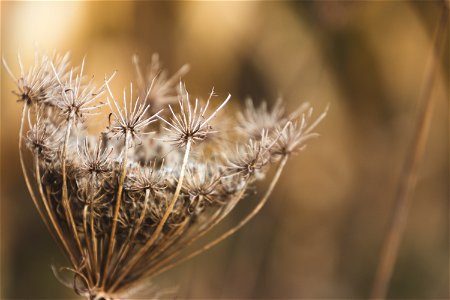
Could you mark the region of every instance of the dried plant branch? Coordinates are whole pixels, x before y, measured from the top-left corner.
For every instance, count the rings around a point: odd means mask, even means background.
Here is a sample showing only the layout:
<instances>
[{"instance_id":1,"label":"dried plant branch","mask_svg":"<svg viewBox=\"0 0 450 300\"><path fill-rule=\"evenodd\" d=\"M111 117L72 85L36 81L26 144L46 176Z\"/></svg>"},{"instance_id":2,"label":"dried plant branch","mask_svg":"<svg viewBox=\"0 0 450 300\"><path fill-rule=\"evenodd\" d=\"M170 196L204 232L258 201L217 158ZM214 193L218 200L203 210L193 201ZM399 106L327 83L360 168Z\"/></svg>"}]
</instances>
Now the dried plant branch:
<instances>
[{"instance_id":1,"label":"dried plant branch","mask_svg":"<svg viewBox=\"0 0 450 300\"><path fill-rule=\"evenodd\" d=\"M187 73L186 65L171 77L161 70L157 56L153 57L150 72L144 77L135 58L138 81L138 97L133 97L133 84L128 94L124 89L123 106L115 99L109 84L115 73L96 89L93 79L85 80L83 60L79 68L68 68L68 55L49 57L36 54L35 65L26 70L19 56L20 75L16 77L9 66L4 62L7 72L18 86L14 93L23 104L19 143L20 160L25 182L40 216L70 261L71 267L59 269L73 273L73 283L65 282L54 268L55 276L66 285L71 286L77 294L92 300L124 298L129 289L133 291L153 277L207 250L233 234L251 220L260 210L268 199L290 154L303 150L307 141L318 134L311 132L323 118L326 112L313 120L311 104L305 103L295 113L285 114L280 101L270 110L266 104L256 108L248 101L245 111L237 117L235 130L228 130L231 136L218 139L209 137L218 133L226 135L220 128L220 113L229 101L230 94L212 110L214 89L205 101L196 98L192 101L185 86L182 82L175 88L175 78ZM204 237L234 209L254 182L261 179L271 165L280 162L268 189L254 209L235 226L196 251L193 243ZM98 139L92 136L85 121L107 102L110 110L109 123ZM23 143L28 147L34 159L33 170L38 192L34 192L23 156ZM26 116L28 116L29 131L24 133ZM109 92L105 102L101 101L104 91ZM166 113L158 108L167 105ZM177 99L178 105L169 105Z\"/></svg>"},{"instance_id":2,"label":"dried plant branch","mask_svg":"<svg viewBox=\"0 0 450 300\"><path fill-rule=\"evenodd\" d=\"M374 281L371 295L371 299L385 299L389 283L391 279L400 244L406 225L409 212L413 197L413 193L417 182L418 169L423 156L428 137L430 125L432 120L434 101L432 96L433 86L438 70L439 62L448 32L448 16L449 12L447 7L443 7L442 15L438 25L434 41L431 55L420 100L421 107L419 113L417 127L412 142L411 146L403 164L400 180L395 198L395 205L383 243Z\"/></svg>"}]
</instances>

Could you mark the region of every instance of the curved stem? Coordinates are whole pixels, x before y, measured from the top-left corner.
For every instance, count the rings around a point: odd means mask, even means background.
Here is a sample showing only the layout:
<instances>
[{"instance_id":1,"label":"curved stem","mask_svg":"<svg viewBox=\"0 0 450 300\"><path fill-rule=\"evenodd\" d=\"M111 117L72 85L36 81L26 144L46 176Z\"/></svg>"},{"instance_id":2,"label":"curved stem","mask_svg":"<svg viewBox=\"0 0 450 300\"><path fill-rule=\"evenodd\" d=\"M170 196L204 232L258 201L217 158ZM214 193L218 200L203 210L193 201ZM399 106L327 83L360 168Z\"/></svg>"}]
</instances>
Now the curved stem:
<instances>
[{"instance_id":1,"label":"curved stem","mask_svg":"<svg viewBox=\"0 0 450 300\"><path fill-rule=\"evenodd\" d=\"M146 261L150 262L154 259L158 259L156 258L167 249L173 245L177 240L184 232L185 228L189 223L191 217L186 217L186 219L176 228L171 231L165 235L163 241L158 245L157 249L153 252L147 257L146 256ZM134 270L133 275L138 274L134 278L138 281L141 275L147 271L149 265L143 264L140 265L138 270Z\"/></svg>"},{"instance_id":2,"label":"curved stem","mask_svg":"<svg viewBox=\"0 0 450 300\"><path fill-rule=\"evenodd\" d=\"M19 157L22 171L25 181L26 185L31 197L34 204L38 212L41 219L42 219L46 226L48 230L52 233L46 217L45 216L39 204L36 196L31 185L30 180L28 174L26 170L23 154L23 150L22 146L23 140L23 130L25 119L26 114L28 110L28 106L24 103L23 107L21 120L19 132Z\"/></svg>"},{"instance_id":3,"label":"curved stem","mask_svg":"<svg viewBox=\"0 0 450 300\"><path fill-rule=\"evenodd\" d=\"M189 260L194 257L213 247L232 235L246 224L260 211L267 201L280 177L283 170L287 161L288 157L286 154L282 159L279 164L276 172L266 192L256 207L242 220L236 225L214 240L205 245L201 248L195 251L179 260L172 263L162 268L161 267L170 260L167 259L163 260L150 269L142 275L142 279L134 283L135 285L140 281L150 279L146 276L152 275L150 276L153 277L165 272L182 263ZM124 290L130 286L127 284L123 286L117 291Z\"/></svg>"},{"instance_id":4,"label":"curved stem","mask_svg":"<svg viewBox=\"0 0 450 300\"><path fill-rule=\"evenodd\" d=\"M129 262L115 282L111 286L110 290L114 290L117 286L129 273L132 269L139 261L153 244L159 236L162 230L174 207L180 193L184 178L184 175L190 152L192 141L189 139L187 142L184 156L179 177L177 186L174 194L168 208L160 221L157 226L151 237Z\"/></svg>"},{"instance_id":5,"label":"curved stem","mask_svg":"<svg viewBox=\"0 0 450 300\"><path fill-rule=\"evenodd\" d=\"M19 132L19 157L22 171L25 181L26 185L31 197L34 204L42 220L57 244L61 243L64 249L67 254L69 259L74 267L76 261L70 249L65 242L64 238L58 225L54 218L53 214L51 210L48 206L41 184L40 180L39 167L39 163L37 153L36 156L36 161L37 169L38 173L36 173L38 188L45 208L49 219L45 216L39 204L36 196L31 185L28 173L25 164L23 154L23 132L25 117L28 111L28 107L27 104L24 104L22 114ZM58 236L57 239L48 221L50 220L53 228Z\"/></svg>"},{"instance_id":6,"label":"curved stem","mask_svg":"<svg viewBox=\"0 0 450 300\"><path fill-rule=\"evenodd\" d=\"M125 145L122 162L122 167L118 187L116 202L110 236L109 239L109 243L107 251L105 258L103 273L103 277L101 281L101 286L104 287L106 283L108 268L109 270L109 265L112 255L112 251L114 246L115 238L117 227L118 217L120 209L122 199L123 187L126 175L127 168L128 152L129 145L131 136L129 131L127 130L125 134Z\"/></svg>"},{"instance_id":7,"label":"curved stem","mask_svg":"<svg viewBox=\"0 0 450 300\"><path fill-rule=\"evenodd\" d=\"M120 263L125 259L128 254L129 250L132 249L132 245L139 230L141 226L145 216L147 208L147 204L149 200L150 194L150 190L146 188L146 192L144 202L144 206L131 234L127 240L126 239L126 244L123 249L119 254L117 261L117 263L112 273L111 272L111 277L114 277L115 273L119 268L118 268Z\"/></svg>"},{"instance_id":8,"label":"curved stem","mask_svg":"<svg viewBox=\"0 0 450 300\"><path fill-rule=\"evenodd\" d=\"M77 267L77 261L68 244L66 239L63 234L52 211L49 206L45 195L42 187L39 163L38 153L35 153L35 172L37 180L38 189L46 210L52 224L63 246L65 251L68 255L71 262L75 269Z\"/></svg>"},{"instance_id":9,"label":"curved stem","mask_svg":"<svg viewBox=\"0 0 450 300\"><path fill-rule=\"evenodd\" d=\"M247 185L249 181L247 181L241 191L230 201L230 205L226 206L224 212L218 216L207 226L192 237L190 239L182 241L180 244L176 245L177 248L169 254L162 260L169 261L195 242L209 232L225 218L231 210L237 203L242 197L246 190Z\"/></svg>"},{"instance_id":10,"label":"curved stem","mask_svg":"<svg viewBox=\"0 0 450 300\"><path fill-rule=\"evenodd\" d=\"M176 239L185 231L183 231L190 220L190 217L186 217L186 218L179 226L179 227L175 229L164 235L164 237L160 244L159 243L158 248L147 257L145 258L149 261L151 261L157 257L162 253L169 247L178 240Z\"/></svg>"}]
</instances>

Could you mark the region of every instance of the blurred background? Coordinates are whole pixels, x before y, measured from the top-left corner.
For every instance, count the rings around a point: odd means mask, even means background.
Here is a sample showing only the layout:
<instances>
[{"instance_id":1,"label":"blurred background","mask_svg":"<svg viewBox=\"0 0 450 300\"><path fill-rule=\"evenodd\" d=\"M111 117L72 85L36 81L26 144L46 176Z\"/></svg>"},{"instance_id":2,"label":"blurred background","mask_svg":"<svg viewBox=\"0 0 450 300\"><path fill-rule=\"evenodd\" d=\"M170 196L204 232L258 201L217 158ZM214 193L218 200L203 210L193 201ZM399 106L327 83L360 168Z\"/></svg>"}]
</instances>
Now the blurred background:
<instances>
[{"instance_id":1,"label":"blurred background","mask_svg":"<svg viewBox=\"0 0 450 300\"><path fill-rule=\"evenodd\" d=\"M248 95L258 102L265 100L272 103L281 95L290 111L305 101L310 101L318 113L330 105L328 116L318 129L322 137L310 142L308 148L292 159L267 205L260 214L237 234L212 250L161 276L155 282L157 291L176 289L175 298L323 298L360 299L369 295L383 236L392 210L400 169L413 134L418 101L435 30L443 5L438 1L270 2L8 2L1 1L1 50L12 69L18 71L16 56L19 50L26 64L32 62L35 43L44 51L71 51L73 64L79 64L83 56L87 56L87 74L94 74L99 82L114 70L120 71L112 84L118 90L128 83L134 72L130 57L136 52L143 63L150 62L152 52L158 52L165 66L172 74L186 62L192 67L185 79L191 94L206 96L213 85L220 96L232 95L232 108L238 110ZM436 105L425 155L419 170L419 177L407 226L388 295L391 299L449 299L449 50L447 41L444 58L439 66L433 96ZM27 191L20 171L17 147L20 109L12 93L14 85L2 67L1 88L1 299L77 299L74 293L57 282L49 266L65 265L64 259L40 220ZM224 227L233 225L257 201L257 195L252 195L229 217ZM257 191L263 191L266 183L261 183Z\"/></svg>"}]
</instances>

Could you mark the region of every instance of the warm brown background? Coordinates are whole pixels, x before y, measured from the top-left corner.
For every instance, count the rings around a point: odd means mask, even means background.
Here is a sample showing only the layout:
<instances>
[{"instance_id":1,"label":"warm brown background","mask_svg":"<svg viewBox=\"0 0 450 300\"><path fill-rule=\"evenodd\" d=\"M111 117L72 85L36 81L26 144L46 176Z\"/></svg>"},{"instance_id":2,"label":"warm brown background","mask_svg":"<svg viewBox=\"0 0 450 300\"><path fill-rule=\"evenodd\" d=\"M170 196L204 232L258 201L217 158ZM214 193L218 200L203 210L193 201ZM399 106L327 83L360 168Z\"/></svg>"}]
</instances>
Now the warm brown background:
<instances>
[{"instance_id":1,"label":"warm brown background","mask_svg":"<svg viewBox=\"0 0 450 300\"><path fill-rule=\"evenodd\" d=\"M172 72L188 61L193 69L186 78L188 88L195 94L206 95L214 85L219 95L233 94L233 108L237 109L247 95L272 102L281 94L291 110L307 99L320 111L329 103L329 115L318 129L322 135L320 139L312 141L305 151L292 159L269 203L258 217L235 236L202 256L160 277L156 290L178 287L177 298L362 298L368 296L383 233L391 210L400 168L411 139L418 99L430 50L433 33L439 18L441 5L438 1L314 2L33 2L1 2L1 52L14 70L18 69L15 57L18 49L27 63L32 59L34 41L44 50L72 51L74 64L87 54L87 72L101 78L117 68L119 75L114 81L115 88L120 89L132 76L131 55L138 52L142 61L148 61L152 52L159 52L166 65ZM443 62L440 66L434 91L436 105L428 144L420 173L414 201L389 294L390 298L448 298L449 242L449 108L448 103L449 53L447 44ZM2 68L1 118L1 298L75 298L73 292L58 283L51 272L50 264L63 264L62 257L34 210L19 169L17 146L20 108L11 93L13 84ZM252 203L250 198L230 219L230 224Z\"/></svg>"}]
</instances>

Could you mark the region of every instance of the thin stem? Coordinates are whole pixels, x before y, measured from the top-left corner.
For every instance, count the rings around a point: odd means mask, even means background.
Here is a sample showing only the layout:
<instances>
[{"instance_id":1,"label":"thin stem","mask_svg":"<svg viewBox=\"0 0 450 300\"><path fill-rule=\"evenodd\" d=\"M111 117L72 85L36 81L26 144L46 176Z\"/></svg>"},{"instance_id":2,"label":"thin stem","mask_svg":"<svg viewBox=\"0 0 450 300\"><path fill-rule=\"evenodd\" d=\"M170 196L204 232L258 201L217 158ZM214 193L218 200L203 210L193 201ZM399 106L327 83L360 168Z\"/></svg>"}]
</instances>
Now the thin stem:
<instances>
[{"instance_id":1,"label":"thin stem","mask_svg":"<svg viewBox=\"0 0 450 300\"><path fill-rule=\"evenodd\" d=\"M172 211L179 196L184 179L184 175L190 152L192 141L189 139L187 142L184 156L179 177L177 186L174 194L168 208L157 226L151 237L129 262L115 282L111 286L110 290L113 291L117 286L129 273L132 269L139 261L153 244L159 236L164 226Z\"/></svg>"},{"instance_id":2,"label":"thin stem","mask_svg":"<svg viewBox=\"0 0 450 300\"><path fill-rule=\"evenodd\" d=\"M89 232L87 223L87 219L88 205L84 205L83 212L83 228L87 251L89 258L86 262L89 267L90 271L91 272L86 272L88 273L88 277L90 281L91 285L93 285L93 280L92 275L94 272L94 262L93 264L94 257L93 246L89 237Z\"/></svg>"},{"instance_id":3,"label":"thin stem","mask_svg":"<svg viewBox=\"0 0 450 300\"><path fill-rule=\"evenodd\" d=\"M63 178L62 193L62 200L65 213L69 226L73 233L75 241L81 256L84 256L83 251L76 227L70 207L68 196L67 177L67 170L66 157L69 140L71 129L73 122L74 116L73 111L69 117L68 123L66 129L65 140L61 157L62 173Z\"/></svg>"},{"instance_id":4,"label":"thin stem","mask_svg":"<svg viewBox=\"0 0 450 300\"><path fill-rule=\"evenodd\" d=\"M383 244L372 290L371 299L385 299L387 291L394 267L402 237L405 229L410 208L412 201L412 197L416 184L419 165L422 159L428 136L430 125L432 118L434 102L432 95L432 88L437 72L439 59L443 51L444 41L447 35L446 32L448 28L448 8L444 7L441 19L436 34L424 85L422 92L421 99L422 107L418 121L417 126L410 150L404 162L400 179L396 195L395 207L391 219Z\"/></svg>"},{"instance_id":5,"label":"thin stem","mask_svg":"<svg viewBox=\"0 0 450 300\"><path fill-rule=\"evenodd\" d=\"M266 192L259 202L257 206L242 220L236 225L232 228L227 231L217 238L205 245L201 248L184 257L179 260L172 263L162 268L161 267L170 260L166 258L155 265L142 275L142 278L137 282L135 284L143 280L147 280L149 275L153 277L165 272L182 263L191 259L196 256L213 247L232 235L236 232L246 224L260 211L267 201L280 177L283 170L287 161L288 157L286 154L282 159L279 164L276 172ZM127 289L130 284L126 284L116 291L118 292Z\"/></svg>"},{"instance_id":6,"label":"thin stem","mask_svg":"<svg viewBox=\"0 0 450 300\"><path fill-rule=\"evenodd\" d=\"M162 253L177 240L177 238L185 231L183 231L190 220L190 216L187 216L185 220L175 229L166 234L160 244L158 244L158 248L147 257L145 258L150 262L157 257Z\"/></svg>"},{"instance_id":7,"label":"thin stem","mask_svg":"<svg viewBox=\"0 0 450 300\"><path fill-rule=\"evenodd\" d=\"M89 219L89 227L91 237L92 257L91 259L93 267L93 271L95 274L95 284L97 284L99 279L99 269L98 262L99 260L98 243L96 235L95 227L94 208L94 204L96 193L98 189L98 182L97 177L95 172L93 175L94 180L91 182L89 187L91 191L91 196L89 206L89 210L90 214Z\"/></svg>"},{"instance_id":8,"label":"thin stem","mask_svg":"<svg viewBox=\"0 0 450 300\"><path fill-rule=\"evenodd\" d=\"M159 259L158 257L160 254L165 252L165 250L172 246L177 240L184 232L185 228L189 223L191 217L186 217L186 219L176 228L172 230L164 236L163 240L154 251L150 255L146 257L146 261L151 262L155 259L155 260ZM136 281L141 275L147 271L149 264L143 264L138 267L141 269L134 270L133 275L138 274L134 277Z\"/></svg>"},{"instance_id":9,"label":"thin stem","mask_svg":"<svg viewBox=\"0 0 450 300\"><path fill-rule=\"evenodd\" d=\"M39 191L45 208L50 221L54 229L58 236L59 241L55 236L48 222L47 218L42 211L32 187L30 181L25 165L23 154L23 132L25 117L28 111L28 107L25 102L23 107L21 120L19 132L19 157L21 165L22 172L25 180L26 185L31 197L34 204L42 220L57 244L61 243L71 262L74 267L76 261L74 257L69 248L66 244L63 236L60 230L59 226L55 220L51 210L48 206L45 195L42 190L42 186L40 185L39 162L36 162L38 174L36 172L37 182L39 186ZM36 153L36 159L38 157Z\"/></svg>"},{"instance_id":10,"label":"thin stem","mask_svg":"<svg viewBox=\"0 0 450 300\"><path fill-rule=\"evenodd\" d=\"M98 268L98 251L96 234L95 230L94 217L94 213L93 204L91 200L90 207L90 227L92 243L93 251L93 268L95 273L96 279L95 277L96 283L98 280L99 271Z\"/></svg>"},{"instance_id":11,"label":"thin stem","mask_svg":"<svg viewBox=\"0 0 450 300\"><path fill-rule=\"evenodd\" d=\"M65 251L68 255L71 262L75 269L77 267L77 261L68 244L66 239L63 234L52 211L49 206L45 195L42 187L39 163L39 156L36 150L35 157L35 172L37 180L38 189L48 215L53 226L63 246Z\"/></svg>"},{"instance_id":12,"label":"thin stem","mask_svg":"<svg viewBox=\"0 0 450 300\"><path fill-rule=\"evenodd\" d=\"M101 286L104 287L106 283L107 275L108 270L110 261L112 256L112 252L115 240L118 218L119 213L122 199L123 188L127 170L128 151L131 135L129 131L130 130L126 130L125 137L125 147L123 155L121 173L119 181L115 209L113 217L113 221L110 235L109 240L109 244L107 249L107 253L105 257L103 276L101 283Z\"/></svg>"},{"instance_id":13,"label":"thin stem","mask_svg":"<svg viewBox=\"0 0 450 300\"><path fill-rule=\"evenodd\" d=\"M23 156L23 150L22 146L23 142L23 129L26 115L28 110L28 106L24 103L23 107L21 120L19 132L19 157L21 165L22 172L24 177L27 188L31 196L33 202L41 218L50 232L51 234L53 230L51 230L46 217L45 216L39 204L36 196L31 185L30 180L28 174L26 170L25 164Z\"/></svg>"},{"instance_id":14,"label":"thin stem","mask_svg":"<svg viewBox=\"0 0 450 300\"><path fill-rule=\"evenodd\" d=\"M129 250L132 249L132 245L134 242L136 236L141 226L145 216L147 208L147 204L149 200L150 194L150 190L146 188L146 192L144 202L144 206L138 219L134 226L133 230L126 240L122 249L119 254L116 265L114 269L111 274L112 274L111 277L114 277L115 273L119 268L118 268L120 264L125 259L128 254Z\"/></svg>"},{"instance_id":15,"label":"thin stem","mask_svg":"<svg viewBox=\"0 0 450 300\"><path fill-rule=\"evenodd\" d=\"M192 237L190 239L182 241L180 244L176 245L177 248L164 258L165 261L169 261L176 256L185 249L209 232L226 217L231 210L237 203L241 199L245 192L247 187L248 181L247 181L241 191L230 201L228 206L226 206L222 214L213 219L209 224L209 225L202 229Z\"/></svg>"}]
</instances>

